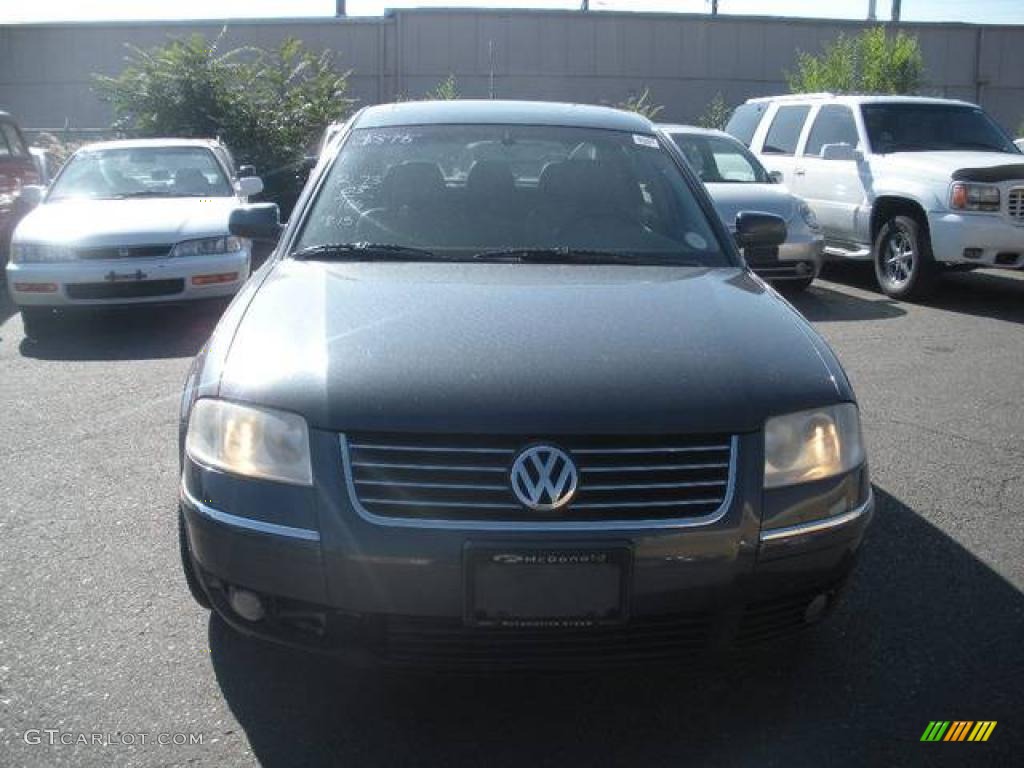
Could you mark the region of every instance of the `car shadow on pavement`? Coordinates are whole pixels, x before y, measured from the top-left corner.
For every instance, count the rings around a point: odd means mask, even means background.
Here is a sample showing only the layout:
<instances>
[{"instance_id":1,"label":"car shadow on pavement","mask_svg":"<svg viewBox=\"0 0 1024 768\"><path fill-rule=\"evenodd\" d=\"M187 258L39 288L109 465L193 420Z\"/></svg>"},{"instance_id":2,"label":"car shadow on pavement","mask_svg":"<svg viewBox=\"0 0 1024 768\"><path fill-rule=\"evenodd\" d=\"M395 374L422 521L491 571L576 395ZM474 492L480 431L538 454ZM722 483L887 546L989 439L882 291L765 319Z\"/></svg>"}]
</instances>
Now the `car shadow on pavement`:
<instances>
[{"instance_id":1,"label":"car shadow on pavement","mask_svg":"<svg viewBox=\"0 0 1024 768\"><path fill-rule=\"evenodd\" d=\"M906 315L906 310L900 307L898 303L883 296L876 298L864 298L830 289L816 281L810 288L800 293L785 296L793 304L807 320L813 322L830 322L876 320L890 319Z\"/></svg>"},{"instance_id":2,"label":"car shadow on pavement","mask_svg":"<svg viewBox=\"0 0 1024 768\"><path fill-rule=\"evenodd\" d=\"M23 338L19 348L22 356L44 360L104 361L155 359L190 357L198 353L212 332L224 308L224 304L212 304L191 306L142 307L98 312L63 318L57 333L40 340Z\"/></svg>"},{"instance_id":3,"label":"car shadow on pavement","mask_svg":"<svg viewBox=\"0 0 1024 768\"><path fill-rule=\"evenodd\" d=\"M1020 714L1024 685L1024 595L912 509L876 487L877 517L845 599L826 623L796 640L739 660L688 673L660 668L603 674L478 676L404 675L393 672L358 670L329 659L280 648L235 633L217 618L210 618L209 635L212 662L220 688L263 766L332 765L596 765L845 765L942 763L1007 765L1024 743ZM986 744L921 744L920 738L930 720L997 720L992 737Z\"/></svg>"},{"instance_id":4,"label":"car shadow on pavement","mask_svg":"<svg viewBox=\"0 0 1024 768\"><path fill-rule=\"evenodd\" d=\"M933 293L917 303L936 309L1024 324L1024 273L1001 270L978 270L971 272L944 274L938 282ZM883 300L889 302L877 285L871 266L866 264L831 264L823 275L823 279L871 292ZM811 320L828 320L839 319L827 312L821 317L807 317ZM893 307L898 307L900 302L893 302ZM820 286L816 282L811 291Z\"/></svg>"}]
</instances>

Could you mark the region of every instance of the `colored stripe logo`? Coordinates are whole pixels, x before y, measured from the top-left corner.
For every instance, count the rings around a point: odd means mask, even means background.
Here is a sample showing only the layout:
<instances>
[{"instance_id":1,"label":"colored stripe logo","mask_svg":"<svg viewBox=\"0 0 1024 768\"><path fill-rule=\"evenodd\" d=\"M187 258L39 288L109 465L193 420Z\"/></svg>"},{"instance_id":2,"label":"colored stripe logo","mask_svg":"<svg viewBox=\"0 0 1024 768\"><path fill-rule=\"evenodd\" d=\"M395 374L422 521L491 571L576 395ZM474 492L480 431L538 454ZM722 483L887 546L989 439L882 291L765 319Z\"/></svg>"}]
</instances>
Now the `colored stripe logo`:
<instances>
[{"instance_id":1,"label":"colored stripe logo","mask_svg":"<svg viewBox=\"0 0 1024 768\"><path fill-rule=\"evenodd\" d=\"M926 742L946 741L950 742L975 741L979 742L988 740L998 721L930 721L919 741Z\"/></svg>"}]
</instances>

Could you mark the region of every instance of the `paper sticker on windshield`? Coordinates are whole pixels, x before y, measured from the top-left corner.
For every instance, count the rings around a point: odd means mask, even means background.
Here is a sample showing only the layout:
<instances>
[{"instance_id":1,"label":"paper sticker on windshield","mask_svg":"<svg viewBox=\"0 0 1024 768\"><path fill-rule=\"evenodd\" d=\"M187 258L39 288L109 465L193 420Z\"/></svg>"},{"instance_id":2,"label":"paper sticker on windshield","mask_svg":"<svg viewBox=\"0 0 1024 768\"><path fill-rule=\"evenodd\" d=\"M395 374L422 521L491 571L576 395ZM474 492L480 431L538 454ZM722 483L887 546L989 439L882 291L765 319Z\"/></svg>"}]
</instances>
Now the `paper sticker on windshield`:
<instances>
[{"instance_id":1,"label":"paper sticker on windshield","mask_svg":"<svg viewBox=\"0 0 1024 768\"><path fill-rule=\"evenodd\" d=\"M701 235L691 232L686 234L684 239L690 247L696 250L707 250L707 241Z\"/></svg>"},{"instance_id":2,"label":"paper sticker on windshield","mask_svg":"<svg viewBox=\"0 0 1024 768\"><path fill-rule=\"evenodd\" d=\"M653 148L658 148L659 146L657 139L655 137L636 134L633 134L634 143L638 145Z\"/></svg>"}]
</instances>

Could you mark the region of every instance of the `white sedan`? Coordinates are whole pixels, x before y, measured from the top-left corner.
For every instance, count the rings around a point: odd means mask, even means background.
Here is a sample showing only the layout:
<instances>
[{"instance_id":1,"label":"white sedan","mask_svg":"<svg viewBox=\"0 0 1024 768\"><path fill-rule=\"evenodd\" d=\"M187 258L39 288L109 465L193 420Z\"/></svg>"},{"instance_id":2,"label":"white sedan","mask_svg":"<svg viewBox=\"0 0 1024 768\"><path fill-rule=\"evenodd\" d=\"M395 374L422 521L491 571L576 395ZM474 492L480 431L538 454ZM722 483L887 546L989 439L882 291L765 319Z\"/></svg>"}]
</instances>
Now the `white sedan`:
<instances>
[{"instance_id":1,"label":"white sedan","mask_svg":"<svg viewBox=\"0 0 1024 768\"><path fill-rule=\"evenodd\" d=\"M226 163L227 152L219 142L205 140L159 139L97 143L82 148L69 159L48 190L26 187L22 194L28 204L39 203L15 229L7 272L8 291L21 312L27 336L38 336L53 328L58 316L81 307L162 303L230 297L240 288L250 273L251 242L231 235L227 225L232 210L263 189L261 180L253 176L234 179Z\"/></svg>"}]
</instances>

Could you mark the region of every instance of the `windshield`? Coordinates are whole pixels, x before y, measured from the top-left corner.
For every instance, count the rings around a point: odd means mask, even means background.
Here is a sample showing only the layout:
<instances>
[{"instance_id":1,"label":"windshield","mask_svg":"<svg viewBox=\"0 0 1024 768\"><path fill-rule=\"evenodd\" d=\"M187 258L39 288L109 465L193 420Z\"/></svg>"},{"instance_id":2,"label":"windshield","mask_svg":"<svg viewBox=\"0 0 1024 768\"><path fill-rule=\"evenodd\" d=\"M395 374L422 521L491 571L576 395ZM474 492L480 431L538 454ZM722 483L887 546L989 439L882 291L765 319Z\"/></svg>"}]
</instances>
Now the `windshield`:
<instances>
[{"instance_id":1,"label":"windshield","mask_svg":"<svg viewBox=\"0 0 1024 768\"><path fill-rule=\"evenodd\" d=\"M672 133L671 137L699 178L706 183L770 183L767 172L751 153L737 141L717 136L700 134Z\"/></svg>"},{"instance_id":2,"label":"windshield","mask_svg":"<svg viewBox=\"0 0 1024 768\"><path fill-rule=\"evenodd\" d=\"M146 147L87 150L77 152L55 182L49 200L72 198L113 199L129 197L226 197L234 193L212 151L202 147Z\"/></svg>"},{"instance_id":3,"label":"windshield","mask_svg":"<svg viewBox=\"0 0 1024 768\"><path fill-rule=\"evenodd\" d=\"M980 108L951 104L878 103L862 105L862 112L872 151L881 154L896 152L962 150L1006 152L1016 152L1012 143L996 123Z\"/></svg>"},{"instance_id":4,"label":"windshield","mask_svg":"<svg viewBox=\"0 0 1024 768\"><path fill-rule=\"evenodd\" d=\"M355 130L346 142L313 204L295 247L295 252L330 244L366 243L417 248L442 258L456 258L518 249L601 252L660 262L667 260L710 266L729 265L703 212L674 161L653 136L610 131L561 127L480 125L443 125Z\"/></svg>"}]
</instances>

